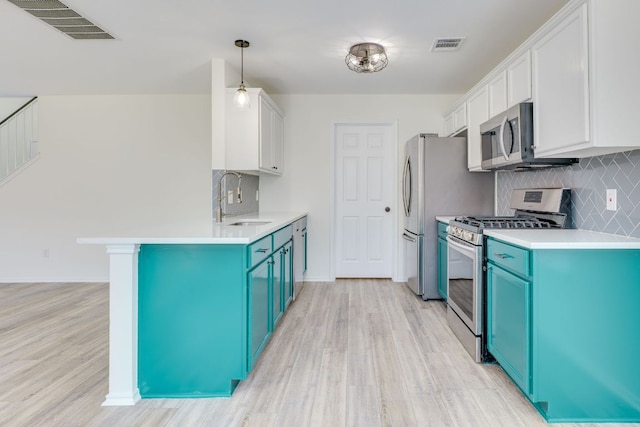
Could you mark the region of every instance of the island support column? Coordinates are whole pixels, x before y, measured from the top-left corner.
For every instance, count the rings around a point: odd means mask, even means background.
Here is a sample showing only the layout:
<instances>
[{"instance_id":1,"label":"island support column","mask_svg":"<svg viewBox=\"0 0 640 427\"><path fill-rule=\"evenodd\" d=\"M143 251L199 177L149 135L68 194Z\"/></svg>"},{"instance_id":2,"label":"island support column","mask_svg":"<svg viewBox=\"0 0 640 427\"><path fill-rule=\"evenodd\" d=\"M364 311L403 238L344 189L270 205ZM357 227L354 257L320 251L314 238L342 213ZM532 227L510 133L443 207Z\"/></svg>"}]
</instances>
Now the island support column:
<instances>
[{"instance_id":1,"label":"island support column","mask_svg":"<svg viewBox=\"0 0 640 427\"><path fill-rule=\"evenodd\" d=\"M141 399L137 383L137 343L138 313L138 255L140 247L138 244L109 244L106 251L110 256L109 331L109 392L102 406L131 406Z\"/></svg>"}]
</instances>

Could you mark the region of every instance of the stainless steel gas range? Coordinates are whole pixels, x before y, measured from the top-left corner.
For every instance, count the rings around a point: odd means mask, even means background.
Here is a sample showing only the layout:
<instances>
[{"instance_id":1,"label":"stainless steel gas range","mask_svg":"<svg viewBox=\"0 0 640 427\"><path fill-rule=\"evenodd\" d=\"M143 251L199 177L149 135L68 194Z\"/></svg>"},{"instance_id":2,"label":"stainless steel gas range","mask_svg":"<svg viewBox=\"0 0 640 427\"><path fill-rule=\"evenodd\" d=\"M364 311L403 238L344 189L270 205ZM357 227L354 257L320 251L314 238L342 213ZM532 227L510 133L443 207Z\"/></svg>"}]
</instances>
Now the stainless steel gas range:
<instances>
[{"instance_id":1,"label":"stainless steel gas range","mask_svg":"<svg viewBox=\"0 0 640 427\"><path fill-rule=\"evenodd\" d=\"M553 188L551 189L517 189L512 191L510 207L515 210L514 216L499 217L495 216L477 216L459 217L450 222L448 232L448 302L447 319L449 326L476 362L481 362L489 359L484 338L486 330L485 311L485 262L483 230L492 228L511 229L528 229L571 228L571 189Z\"/></svg>"}]
</instances>

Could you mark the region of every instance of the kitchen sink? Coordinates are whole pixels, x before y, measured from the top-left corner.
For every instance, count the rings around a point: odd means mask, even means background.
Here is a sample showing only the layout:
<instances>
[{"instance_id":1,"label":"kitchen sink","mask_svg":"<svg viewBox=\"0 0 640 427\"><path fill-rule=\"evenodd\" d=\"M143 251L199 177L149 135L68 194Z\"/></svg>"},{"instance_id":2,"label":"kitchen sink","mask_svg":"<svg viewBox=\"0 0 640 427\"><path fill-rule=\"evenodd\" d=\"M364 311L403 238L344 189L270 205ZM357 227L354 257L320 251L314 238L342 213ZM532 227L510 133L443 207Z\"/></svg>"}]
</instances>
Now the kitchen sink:
<instances>
[{"instance_id":1,"label":"kitchen sink","mask_svg":"<svg viewBox=\"0 0 640 427\"><path fill-rule=\"evenodd\" d=\"M257 221L247 220L245 221L240 221L229 224L229 225L234 226L253 226L269 224L272 221Z\"/></svg>"}]
</instances>

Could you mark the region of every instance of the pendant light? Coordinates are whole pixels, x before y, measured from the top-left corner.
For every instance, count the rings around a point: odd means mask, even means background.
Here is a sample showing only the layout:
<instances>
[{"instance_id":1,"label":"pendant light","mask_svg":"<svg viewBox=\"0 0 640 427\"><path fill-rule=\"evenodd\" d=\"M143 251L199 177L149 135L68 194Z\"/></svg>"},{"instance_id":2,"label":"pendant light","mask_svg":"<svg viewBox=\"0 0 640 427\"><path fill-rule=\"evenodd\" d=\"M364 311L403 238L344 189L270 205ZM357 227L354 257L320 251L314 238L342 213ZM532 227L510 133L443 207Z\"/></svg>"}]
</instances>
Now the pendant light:
<instances>
[{"instance_id":1,"label":"pendant light","mask_svg":"<svg viewBox=\"0 0 640 427\"><path fill-rule=\"evenodd\" d=\"M241 48L241 82L234 96L234 105L238 108L242 109L246 109L250 108L250 100L249 95L246 90L244 85L243 72L243 53L244 49L250 46L249 42L245 40L235 40L235 46Z\"/></svg>"}]
</instances>

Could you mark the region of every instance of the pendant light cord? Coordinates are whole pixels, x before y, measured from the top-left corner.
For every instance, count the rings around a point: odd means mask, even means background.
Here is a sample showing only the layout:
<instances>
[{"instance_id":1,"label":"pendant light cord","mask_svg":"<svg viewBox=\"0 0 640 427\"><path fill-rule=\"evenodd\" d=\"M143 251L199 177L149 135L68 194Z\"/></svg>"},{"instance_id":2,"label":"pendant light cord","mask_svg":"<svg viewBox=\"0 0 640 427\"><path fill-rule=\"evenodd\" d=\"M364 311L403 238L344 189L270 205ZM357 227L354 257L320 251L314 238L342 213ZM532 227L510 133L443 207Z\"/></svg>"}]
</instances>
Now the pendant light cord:
<instances>
[{"instance_id":1,"label":"pendant light cord","mask_svg":"<svg viewBox=\"0 0 640 427\"><path fill-rule=\"evenodd\" d=\"M241 46L241 85L244 85L243 74L243 58L244 46L245 45Z\"/></svg>"}]
</instances>

